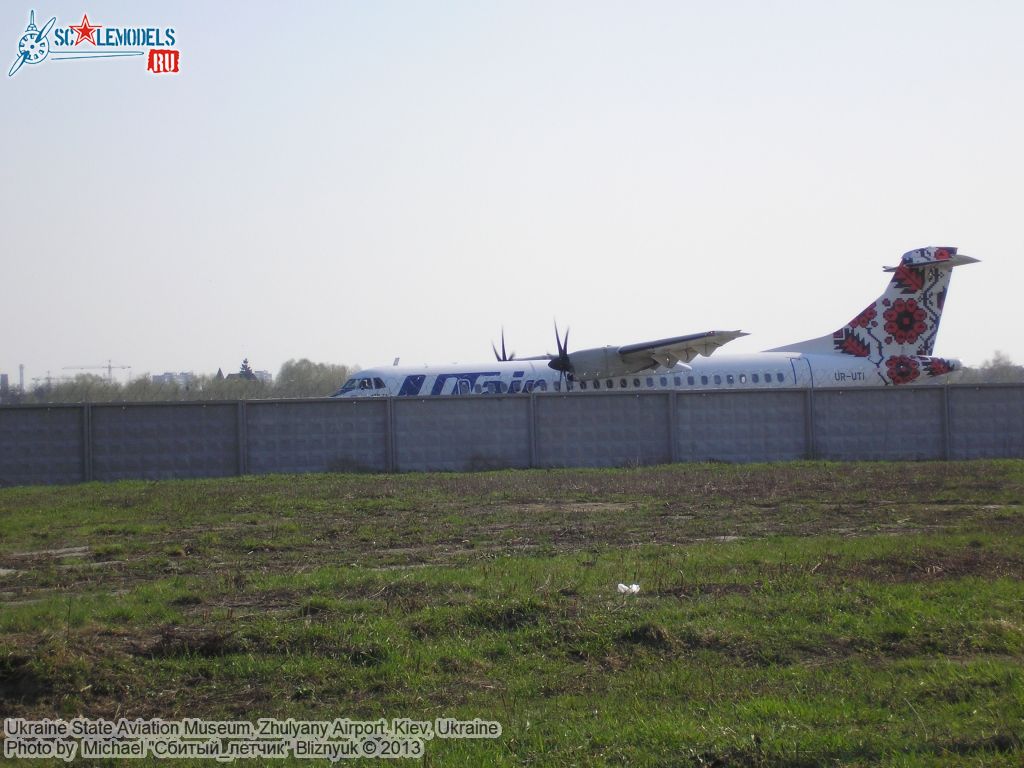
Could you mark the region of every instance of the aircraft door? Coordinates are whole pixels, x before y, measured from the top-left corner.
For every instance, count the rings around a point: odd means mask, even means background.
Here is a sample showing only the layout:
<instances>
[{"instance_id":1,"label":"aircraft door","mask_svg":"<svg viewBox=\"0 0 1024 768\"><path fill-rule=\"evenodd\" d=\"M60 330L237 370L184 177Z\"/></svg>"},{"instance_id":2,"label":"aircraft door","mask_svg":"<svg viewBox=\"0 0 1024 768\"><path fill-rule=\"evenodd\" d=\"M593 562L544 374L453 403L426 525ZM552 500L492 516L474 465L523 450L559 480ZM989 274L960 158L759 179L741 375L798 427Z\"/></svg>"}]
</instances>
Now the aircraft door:
<instances>
[{"instance_id":1,"label":"aircraft door","mask_svg":"<svg viewBox=\"0 0 1024 768\"><path fill-rule=\"evenodd\" d=\"M810 388L814 387L813 374L809 361L804 357L797 357L795 358L790 358L790 362L793 369L795 386L799 388Z\"/></svg>"}]
</instances>

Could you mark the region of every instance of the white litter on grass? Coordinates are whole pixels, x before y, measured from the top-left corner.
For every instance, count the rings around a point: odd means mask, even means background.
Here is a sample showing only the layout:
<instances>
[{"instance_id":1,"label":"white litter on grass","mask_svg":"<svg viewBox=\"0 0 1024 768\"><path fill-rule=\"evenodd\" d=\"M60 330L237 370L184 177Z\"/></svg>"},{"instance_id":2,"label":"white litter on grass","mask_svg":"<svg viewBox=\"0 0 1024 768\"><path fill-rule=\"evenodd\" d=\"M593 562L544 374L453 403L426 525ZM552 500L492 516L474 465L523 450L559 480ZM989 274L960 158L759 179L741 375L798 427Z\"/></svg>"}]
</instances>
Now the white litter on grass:
<instances>
[{"instance_id":1,"label":"white litter on grass","mask_svg":"<svg viewBox=\"0 0 1024 768\"><path fill-rule=\"evenodd\" d=\"M640 587L638 584L634 584L628 585L620 583L618 586L618 592L625 594L636 594L640 591Z\"/></svg>"}]
</instances>

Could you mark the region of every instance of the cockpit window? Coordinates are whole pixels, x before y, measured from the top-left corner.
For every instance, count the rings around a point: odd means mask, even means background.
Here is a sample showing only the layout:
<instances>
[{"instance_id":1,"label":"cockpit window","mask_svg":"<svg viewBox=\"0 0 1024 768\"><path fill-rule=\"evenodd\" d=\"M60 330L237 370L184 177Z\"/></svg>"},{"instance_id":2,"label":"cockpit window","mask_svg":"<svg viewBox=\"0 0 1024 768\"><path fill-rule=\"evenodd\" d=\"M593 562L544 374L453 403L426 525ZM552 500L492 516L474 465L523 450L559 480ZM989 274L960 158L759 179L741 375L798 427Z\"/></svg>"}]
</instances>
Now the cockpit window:
<instances>
[{"instance_id":1,"label":"cockpit window","mask_svg":"<svg viewBox=\"0 0 1024 768\"><path fill-rule=\"evenodd\" d=\"M363 376L348 379L344 384L333 396L339 396L348 394L357 391L371 391L375 389L386 389L386 385L380 377L374 377Z\"/></svg>"}]
</instances>

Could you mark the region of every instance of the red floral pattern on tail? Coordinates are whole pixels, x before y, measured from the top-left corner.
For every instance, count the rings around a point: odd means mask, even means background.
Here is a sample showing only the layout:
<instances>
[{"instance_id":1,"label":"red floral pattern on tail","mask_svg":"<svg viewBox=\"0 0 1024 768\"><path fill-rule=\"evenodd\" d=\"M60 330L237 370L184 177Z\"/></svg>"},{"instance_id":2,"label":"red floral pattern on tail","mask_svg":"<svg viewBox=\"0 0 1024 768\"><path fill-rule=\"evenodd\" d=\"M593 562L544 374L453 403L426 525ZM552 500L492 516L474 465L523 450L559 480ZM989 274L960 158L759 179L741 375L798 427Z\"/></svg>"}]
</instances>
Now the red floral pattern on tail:
<instances>
[{"instance_id":1,"label":"red floral pattern on tail","mask_svg":"<svg viewBox=\"0 0 1024 768\"><path fill-rule=\"evenodd\" d=\"M924 309L918 306L917 300L912 299L897 299L883 314L886 333L891 335L898 344L907 344L916 342L918 336L928 330L925 322L927 315Z\"/></svg>"},{"instance_id":2,"label":"red floral pattern on tail","mask_svg":"<svg viewBox=\"0 0 1024 768\"><path fill-rule=\"evenodd\" d=\"M886 359L887 374L892 383L898 385L907 384L917 379L920 373L920 367L918 363L914 358L907 356L894 356Z\"/></svg>"},{"instance_id":3,"label":"red floral pattern on tail","mask_svg":"<svg viewBox=\"0 0 1024 768\"><path fill-rule=\"evenodd\" d=\"M850 321L849 326L854 327L868 328L869 324L873 326L878 324L873 322L877 316L877 312L876 308L877 302L873 302L856 317Z\"/></svg>"},{"instance_id":4,"label":"red floral pattern on tail","mask_svg":"<svg viewBox=\"0 0 1024 768\"><path fill-rule=\"evenodd\" d=\"M907 294L917 293L923 289L925 281L925 274L923 269L911 267L901 264L896 270L892 279L900 286L902 293Z\"/></svg>"},{"instance_id":5,"label":"red floral pattern on tail","mask_svg":"<svg viewBox=\"0 0 1024 768\"><path fill-rule=\"evenodd\" d=\"M836 351L858 357L868 357L870 354L870 345L860 337L852 330L847 328L839 331L833 336L833 343Z\"/></svg>"},{"instance_id":6,"label":"red floral pattern on tail","mask_svg":"<svg viewBox=\"0 0 1024 768\"><path fill-rule=\"evenodd\" d=\"M950 373L955 369L954 363L946 359L933 357L927 359L924 364L925 370L929 376L938 376Z\"/></svg>"}]
</instances>

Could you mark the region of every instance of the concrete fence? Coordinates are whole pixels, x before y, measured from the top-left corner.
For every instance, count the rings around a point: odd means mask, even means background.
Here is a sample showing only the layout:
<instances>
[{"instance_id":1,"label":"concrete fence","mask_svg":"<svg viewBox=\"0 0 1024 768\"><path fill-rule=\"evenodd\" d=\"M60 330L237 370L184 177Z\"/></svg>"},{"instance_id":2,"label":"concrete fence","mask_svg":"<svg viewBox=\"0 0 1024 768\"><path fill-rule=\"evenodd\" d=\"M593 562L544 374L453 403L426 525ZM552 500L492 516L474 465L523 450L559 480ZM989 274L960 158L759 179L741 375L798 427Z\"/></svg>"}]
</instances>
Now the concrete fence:
<instances>
[{"instance_id":1,"label":"concrete fence","mask_svg":"<svg viewBox=\"0 0 1024 768\"><path fill-rule=\"evenodd\" d=\"M817 458L841 460L904 460L1024 457L1024 385L949 386L836 390L746 390L695 392L625 392L461 397L94 404L0 407L0 485L71 483L94 480L188 478L284 472L366 471L382 472L544 467L595 467L701 461L751 462Z\"/></svg>"}]
</instances>

